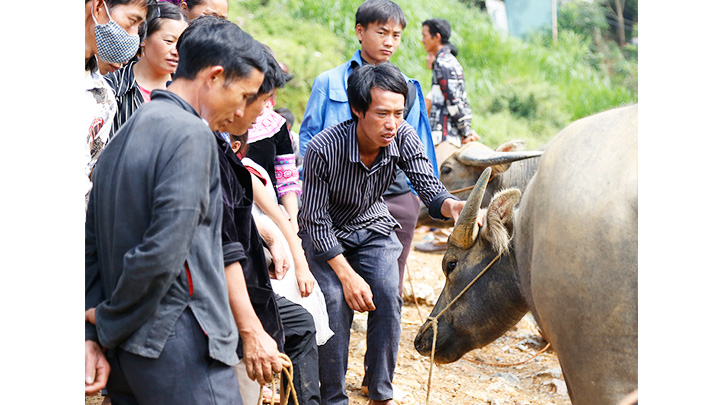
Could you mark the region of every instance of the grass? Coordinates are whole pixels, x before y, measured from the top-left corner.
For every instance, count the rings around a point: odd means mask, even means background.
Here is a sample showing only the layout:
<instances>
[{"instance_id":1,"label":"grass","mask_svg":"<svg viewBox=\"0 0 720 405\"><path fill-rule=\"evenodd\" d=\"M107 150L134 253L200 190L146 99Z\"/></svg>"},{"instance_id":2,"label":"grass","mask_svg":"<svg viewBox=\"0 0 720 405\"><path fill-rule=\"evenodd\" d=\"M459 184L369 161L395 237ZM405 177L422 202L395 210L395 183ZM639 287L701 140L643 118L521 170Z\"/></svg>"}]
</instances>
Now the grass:
<instances>
[{"instance_id":1,"label":"grass","mask_svg":"<svg viewBox=\"0 0 720 405\"><path fill-rule=\"evenodd\" d=\"M525 139L528 148L538 147L546 143L561 129L572 121L613 107L637 102L637 61L626 61L617 49L609 49L616 56L608 62L601 62L589 40L571 31L560 31L557 43L553 43L547 33L538 33L525 41L512 37L505 37L494 30L488 15L457 0L426 0L421 3L409 0L396 0L406 14L408 24L404 31L401 45L391 60L407 75L418 79L427 94L431 81L431 73L425 66L425 52L420 39L422 20L439 17L447 19L453 27L451 40L459 50L458 59L464 68L469 101L473 111L473 127L480 135L484 143L494 146L511 139ZM287 64L296 77L278 94L278 105L289 107L296 117L294 129L298 130L314 76L345 61L360 47L354 34L354 12L362 0L231 0L230 17L257 39L273 48L278 59ZM612 63L613 76L608 74L602 63Z\"/></svg>"}]
</instances>

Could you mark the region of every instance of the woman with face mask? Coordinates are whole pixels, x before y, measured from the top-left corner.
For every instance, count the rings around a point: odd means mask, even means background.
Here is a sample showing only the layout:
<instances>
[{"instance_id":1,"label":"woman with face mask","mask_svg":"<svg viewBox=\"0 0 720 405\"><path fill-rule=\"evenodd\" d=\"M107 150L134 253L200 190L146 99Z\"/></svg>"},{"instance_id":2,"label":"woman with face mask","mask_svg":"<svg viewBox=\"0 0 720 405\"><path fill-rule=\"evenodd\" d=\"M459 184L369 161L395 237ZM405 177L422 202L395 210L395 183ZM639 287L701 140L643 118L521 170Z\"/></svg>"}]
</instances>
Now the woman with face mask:
<instances>
[{"instance_id":1,"label":"woman with face mask","mask_svg":"<svg viewBox=\"0 0 720 405\"><path fill-rule=\"evenodd\" d=\"M149 101L152 90L159 89L166 89L166 84L170 81L178 63L178 55L176 47L177 40L188 25L187 19L178 6L168 2L159 2L141 31L146 31L140 46L140 58L136 61L132 61L115 72L104 75L105 79L113 90L118 105L109 138L110 140L123 123L144 103Z\"/></svg>"},{"instance_id":2,"label":"woman with face mask","mask_svg":"<svg viewBox=\"0 0 720 405\"><path fill-rule=\"evenodd\" d=\"M84 179L85 183L86 199L91 187L91 174L101 152L108 141L110 131L117 107L112 91L100 74L98 68L98 58L110 63L124 63L131 59L138 50L139 42L138 30L145 18L150 4L155 4L155 0L85 0L85 83L84 110L88 131L85 135L84 157L82 162L85 166Z\"/></svg>"}]
</instances>

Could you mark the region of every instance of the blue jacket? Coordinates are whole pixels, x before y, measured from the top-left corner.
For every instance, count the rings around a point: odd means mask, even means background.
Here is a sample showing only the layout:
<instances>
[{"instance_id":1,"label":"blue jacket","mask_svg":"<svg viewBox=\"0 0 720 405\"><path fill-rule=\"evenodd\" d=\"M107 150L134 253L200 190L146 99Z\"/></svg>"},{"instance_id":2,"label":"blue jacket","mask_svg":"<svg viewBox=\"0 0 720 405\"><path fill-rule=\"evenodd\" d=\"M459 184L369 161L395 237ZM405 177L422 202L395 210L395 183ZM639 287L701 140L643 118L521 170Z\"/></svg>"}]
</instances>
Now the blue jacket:
<instances>
[{"instance_id":1,"label":"blue jacket","mask_svg":"<svg viewBox=\"0 0 720 405\"><path fill-rule=\"evenodd\" d=\"M304 156L308 142L317 134L324 129L352 118L347 96L348 79L354 64L362 66L363 62L360 56L360 50L358 50L349 61L322 73L315 78L310 96L307 103L299 134L300 154ZM406 120L416 131L425 149L427 155L433 167L433 174L438 178L438 169L428 116L420 83L416 80L403 75L408 83L413 83L417 91L416 98Z\"/></svg>"}]
</instances>

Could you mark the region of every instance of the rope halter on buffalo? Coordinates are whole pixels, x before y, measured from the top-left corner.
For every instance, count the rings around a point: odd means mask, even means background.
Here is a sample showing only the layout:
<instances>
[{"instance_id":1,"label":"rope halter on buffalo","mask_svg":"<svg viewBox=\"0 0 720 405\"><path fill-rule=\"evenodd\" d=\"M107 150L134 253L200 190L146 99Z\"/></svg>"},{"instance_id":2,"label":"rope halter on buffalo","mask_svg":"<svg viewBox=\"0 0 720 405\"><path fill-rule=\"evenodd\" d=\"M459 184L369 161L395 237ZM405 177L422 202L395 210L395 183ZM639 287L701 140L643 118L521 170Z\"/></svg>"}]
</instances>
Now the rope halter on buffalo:
<instances>
[{"instance_id":1,"label":"rope halter on buffalo","mask_svg":"<svg viewBox=\"0 0 720 405\"><path fill-rule=\"evenodd\" d=\"M432 374L434 362L434 357L436 348L436 344L438 328L438 318L444 314L484 273L499 259L502 253L501 252L457 295L447 306L434 317L430 316L427 318L431 323L433 330L433 335L430 365L426 401L426 405L429 404L429 400L431 387ZM427 326L422 331L426 330Z\"/></svg>"},{"instance_id":2,"label":"rope halter on buffalo","mask_svg":"<svg viewBox=\"0 0 720 405\"><path fill-rule=\"evenodd\" d=\"M491 168L487 167L482 173L468 198L467 202L457 221L460 225L456 227L450 239L461 248L470 248L477 237L478 229L481 225L477 220L477 212L491 174ZM427 319L430 323L433 329L433 338L432 342L429 374L427 388L426 405L428 405L430 396L432 376L437 339L438 329L438 318L442 315L464 295L481 276L483 276L491 266L497 262L505 251L501 249L497 255L478 273L456 297L434 317L430 316ZM427 330L427 324L420 331L421 334ZM467 235L455 238L457 232L460 235ZM549 343L539 354L549 347ZM475 228L470 230L469 226Z\"/></svg>"}]
</instances>

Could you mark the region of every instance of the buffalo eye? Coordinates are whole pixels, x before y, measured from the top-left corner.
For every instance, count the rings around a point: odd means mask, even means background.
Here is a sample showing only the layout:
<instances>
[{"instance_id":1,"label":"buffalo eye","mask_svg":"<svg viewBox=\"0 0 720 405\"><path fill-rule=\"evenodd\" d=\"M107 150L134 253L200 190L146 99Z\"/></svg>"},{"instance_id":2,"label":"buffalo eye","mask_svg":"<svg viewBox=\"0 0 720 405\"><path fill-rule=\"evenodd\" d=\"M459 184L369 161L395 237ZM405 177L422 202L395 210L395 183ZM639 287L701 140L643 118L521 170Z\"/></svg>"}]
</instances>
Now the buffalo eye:
<instances>
[{"instance_id":1,"label":"buffalo eye","mask_svg":"<svg viewBox=\"0 0 720 405\"><path fill-rule=\"evenodd\" d=\"M448 175L452 170L452 168L448 166L445 166L441 167L441 174L446 175Z\"/></svg>"},{"instance_id":2,"label":"buffalo eye","mask_svg":"<svg viewBox=\"0 0 720 405\"><path fill-rule=\"evenodd\" d=\"M457 264L457 262L455 261L451 261L446 264L446 274L448 274L448 275L456 268Z\"/></svg>"}]
</instances>

